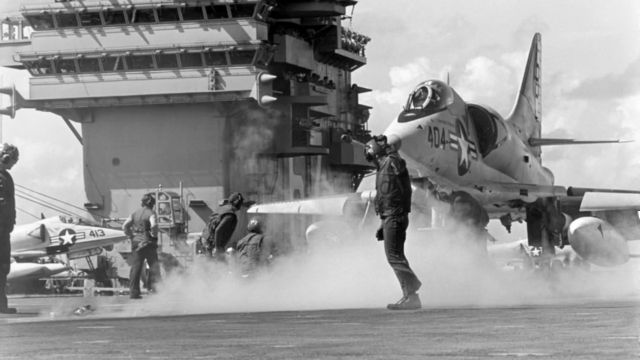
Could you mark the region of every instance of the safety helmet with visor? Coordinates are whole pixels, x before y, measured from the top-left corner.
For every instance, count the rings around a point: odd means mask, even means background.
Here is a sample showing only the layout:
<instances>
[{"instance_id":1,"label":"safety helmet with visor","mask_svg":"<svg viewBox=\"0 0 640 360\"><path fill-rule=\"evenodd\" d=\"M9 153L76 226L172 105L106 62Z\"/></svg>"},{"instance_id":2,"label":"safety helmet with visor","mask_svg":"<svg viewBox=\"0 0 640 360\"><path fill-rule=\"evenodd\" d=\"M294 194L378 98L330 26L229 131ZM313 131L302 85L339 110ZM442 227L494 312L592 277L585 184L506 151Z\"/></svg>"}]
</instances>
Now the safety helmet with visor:
<instances>
[{"instance_id":1,"label":"safety helmet with visor","mask_svg":"<svg viewBox=\"0 0 640 360\"><path fill-rule=\"evenodd\" d=\"M237 209L239 209L242 205L244 201L244 199L241 193L240 193L234 192L236 193L233 193L229 196L228 201L231 205Z\"/></svg>"},{"instance_id":2,"label":"safety helmet with visor","mask_svg":"<svg viewBox=\"0 0 640 360\"><path fill-rule=\"evenodd\" d=\"M249 221L247 225L247 230L250 232L257 233L261 233L262 231L262 225L261 221L257 218L253 217Z\"/></svg>"},{"instance_id":3,"label":"safety helmet with visor","mask_svg":"<svg viewBox=\"0 0 640 360\"><path fill-rule=\"evenodd\" d=\"M375 136L365 144L365 157L367 161L371 162L378 158L386 153L387 143L387 138L383 135L378 135L380 136Z\"/></svg>"},{"instance_id":4,"label":"safety helmet with visor","mask_svg":"<svg viewBox=\"0 0 640 360\"><path fill-rule=\"evenodd\" d=\"M19 152L17 147L11 144L3 143L0 152L0 162L5 165L14 164L18 161L19 157Z\"/></svg>"}]
</instances>

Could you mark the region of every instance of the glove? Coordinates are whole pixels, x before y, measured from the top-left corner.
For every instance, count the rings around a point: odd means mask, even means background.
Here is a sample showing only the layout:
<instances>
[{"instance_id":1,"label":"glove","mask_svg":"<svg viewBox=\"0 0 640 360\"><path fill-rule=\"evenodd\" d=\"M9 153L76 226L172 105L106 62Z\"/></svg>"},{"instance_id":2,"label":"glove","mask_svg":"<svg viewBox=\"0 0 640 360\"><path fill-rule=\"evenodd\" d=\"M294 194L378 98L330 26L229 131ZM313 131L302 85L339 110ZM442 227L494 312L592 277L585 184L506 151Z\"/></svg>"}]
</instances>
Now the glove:
<instances>
[{"instance_id":1,"label":"glove","mask_svg":"<svg viewBox=\"0 0 640 360\"><path fill-rule=\"evenodd\" d=\"M151 244L149 241L142 241L137 247L135 250L137 252L138 252L147 247Z\"/></svg>"},{"instance_id":2,"label":"glove","mask_svg":"<svg viewBox=\"0 0 640 360\"><path fill-rule=\"evenodd\" d=\"M376 232L376 238L378 241L382 241L384 240L383 229L381 226Z\"/></svg>"}]
</instances>

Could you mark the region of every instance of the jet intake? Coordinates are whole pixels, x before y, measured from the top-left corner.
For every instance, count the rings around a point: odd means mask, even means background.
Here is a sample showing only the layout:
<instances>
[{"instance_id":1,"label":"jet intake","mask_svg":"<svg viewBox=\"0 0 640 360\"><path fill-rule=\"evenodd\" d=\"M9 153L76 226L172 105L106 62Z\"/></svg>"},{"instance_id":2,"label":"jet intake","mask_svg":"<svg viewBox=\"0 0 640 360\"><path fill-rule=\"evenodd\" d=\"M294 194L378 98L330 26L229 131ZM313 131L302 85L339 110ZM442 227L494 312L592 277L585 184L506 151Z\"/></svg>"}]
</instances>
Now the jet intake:
<instances>
[{"instance_id":1,"label":"jet intake","mask_svg":"<svg viewBox=\"0 0 640 360\"><path fill-rule=\"evenodd\" d=\"M625 239L616 229L607 222L601 219L594 217L584 217L574 220L569 227L569 241L573 249L580 257L594 265L608 267L620 265L626 263L629 259L629 250Z\"/></svg>"}]
</instances>

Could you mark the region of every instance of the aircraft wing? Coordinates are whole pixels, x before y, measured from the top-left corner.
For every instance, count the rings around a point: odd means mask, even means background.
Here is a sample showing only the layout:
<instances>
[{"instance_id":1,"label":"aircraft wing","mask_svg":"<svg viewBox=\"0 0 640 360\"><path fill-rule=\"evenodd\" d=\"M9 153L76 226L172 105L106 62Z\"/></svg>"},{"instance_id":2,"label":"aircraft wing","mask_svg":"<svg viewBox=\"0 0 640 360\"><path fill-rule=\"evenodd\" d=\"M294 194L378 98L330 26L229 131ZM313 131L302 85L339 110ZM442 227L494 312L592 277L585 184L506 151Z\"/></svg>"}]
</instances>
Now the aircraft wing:
<instances>
[{"instance_id":1,"label":"aircraft wing","mask_svg":"<svg viewBox=\"0 0 640 360\"><path fill-rule=\"evenodd\" d=\"M640 193L614 192L602 192L594 191L584 193L580 207L580 211L597 211L620 210L640 210Z\"/></svg>"},{"instance_id":2,"label":"aircraft wing","mask_svg":"<svg viewBox=\"0 0 640 360\"><path fill-rule=\"evenodd\" d=\"M484 196L487 198L483 203L487 204L487 209L490 213L502 210L493 206L502 202L520 199L526 202L533 201L538 198L549 197L556 197L562 202L579 204L579 211L583 212L596 211L607 211L640 210L640 191L615 189L601 189L566 187L553 185L549 186L530 184L506 183L485 183L471 186L468 190L472 189L480 192L480 196Z\"/></svg>"},{"instance_id":3,"label":"aircraft wing","mask_svg":"<svg viewBox=\"0 0 640 360\"><path fill-rule=\"evenodd\" d=\"M11 257L17 260L34 260L39 258L48 256L47 251L45 250L30 250L26 251L12 251L11 253Z\"/></svg>"},{"instance_id":4,"label":"aircraft wing","mask_svg":"<svg viewBox=\"0 0 640 360\"><path fill-rule=\"evenodd\" d=\"M290 201L266 203L252 205L247 211L248 213L263 214L293 214L339 216L347 215L358 206L364 207L374 199L376 190L365 190L352 193ZM484 202L490 204L509 201L516 199L528 199L532 201L539 197L566 195L566 188L559 186L544 186L529 184L503 183L485 183L468 186L491 200ZM413 191L418 192L419 188Z\"/></svg>"},{"instance_id":5,"label":"aircraft wing","mask_svg":"<svg viewBox=\"0 0 640 360\"><path fill-rule=\"evenodd\" d=\"M565 187L561 186L528 184L520 183L503 183L495 182L493 183L488 183L473 185L474 188L484 193L494 194L501 194L512 199L533 197L534 198L545 197L560 196L565 195L567 191Z\"/></svg>"},{"instance_id":6,"label":"aircraft wing","mask_svg":"<svg viewBox=\"0 0 640 360\"><path fill-rule=\"evenodd\" d=\"M263 214L291 214L314 215L342 216L347 214L355 207L365 204L375 196L375 191L365 191L361 192L351 193L324 197L312 198L290 201L268 203L252 205L247 211L248 213Z\"/></svg>"},{"instance_id":7,"label":"aircraft wing","mask_svg":"<svg viewBox=\"0 0 640 360\"><path fill-rule=\"evenodd\" d=\"M12 251L11 256L12 257L18 260L33 260L44 257L57 254L67 254L68 258L71 259L92 255L95 250L113 245L118 242L125 240L128 237L124 236L118 237L113 237L102 239L79 242L71 246L67 246L60 244L53 244L38 250L34 250Z\"/></svg>"},{"instance_id":8,"label":"aircraft wing","mask_svg":"<svg viewBox=\"0 0 640 360\"><path fill-rule=\"evenodd\" d=\"M46 249L48 255L66 253L69 259L74 259L98 254L101 252L101 248L110 246L116 243L124 240L128 238L121 230L102 228L88 227L84 226L73 229L69 228L62 229L58 236L52 236L50 245Z\"/></svg>"}]
</instances>

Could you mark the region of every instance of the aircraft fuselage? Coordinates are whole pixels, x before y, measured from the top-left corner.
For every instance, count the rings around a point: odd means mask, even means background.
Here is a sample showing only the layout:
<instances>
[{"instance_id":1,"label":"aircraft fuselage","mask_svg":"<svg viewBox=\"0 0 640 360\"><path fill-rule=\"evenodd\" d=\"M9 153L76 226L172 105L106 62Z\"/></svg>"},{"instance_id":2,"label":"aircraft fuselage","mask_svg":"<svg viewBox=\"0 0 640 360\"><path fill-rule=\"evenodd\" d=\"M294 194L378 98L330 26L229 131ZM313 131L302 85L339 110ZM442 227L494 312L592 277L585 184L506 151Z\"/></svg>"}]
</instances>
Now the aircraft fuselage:
<instances>
[{"instance_id":1,"label":"aircraft fuselage","mask_svg":"<svg viewBox=\"0 0 640 360\"><path fill-rule=\"evenodd\" d=\"M529 145L519 136L515 127L490 108L464 102L460 96L446 84L436 80L430 80L420 84L410 96L407 105L397 118L385 131L387 137L397 136L402 142L401 153L412 170L417 172L411 176L418 179L424 177L433 179L440 184L446 184L454 190L467 190L487 202L496 202L514 200L512 194L498 191L482 191L490 184L514 184L553 185L553 176L549 170L542 166ZM431 97L439 99L423 106L416 105L416 93L429 86ZM527 196L520 196L519 199L527 200Z\"/></svg>"}]
</instances>

